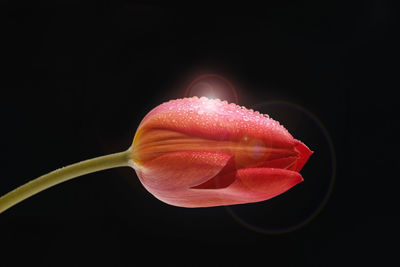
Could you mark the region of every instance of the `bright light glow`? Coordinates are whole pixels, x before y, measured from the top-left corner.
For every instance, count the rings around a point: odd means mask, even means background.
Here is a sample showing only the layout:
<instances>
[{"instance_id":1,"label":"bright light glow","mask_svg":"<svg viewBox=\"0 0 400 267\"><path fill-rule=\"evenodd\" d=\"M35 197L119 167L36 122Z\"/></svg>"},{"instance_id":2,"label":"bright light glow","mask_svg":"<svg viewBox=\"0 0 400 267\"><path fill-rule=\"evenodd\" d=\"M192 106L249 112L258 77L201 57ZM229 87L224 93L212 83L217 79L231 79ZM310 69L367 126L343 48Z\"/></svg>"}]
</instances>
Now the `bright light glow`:
<instances>
[{"instance_id":1,"label":"bright light glow","mask_svg":"<svg viewBox=\"0 0 400 267\"><path fill-rule=\"evenodd\" d=\"M233 102L237 104L238 102L237 94L232 84L228 80L221 76L216 74L205 74L200 76L193 80L186 90L184 96L187 97L196 96L200 97L204 96L210 99L215 99L226 100L229 102Z\"/></svg>"}]
</instances>

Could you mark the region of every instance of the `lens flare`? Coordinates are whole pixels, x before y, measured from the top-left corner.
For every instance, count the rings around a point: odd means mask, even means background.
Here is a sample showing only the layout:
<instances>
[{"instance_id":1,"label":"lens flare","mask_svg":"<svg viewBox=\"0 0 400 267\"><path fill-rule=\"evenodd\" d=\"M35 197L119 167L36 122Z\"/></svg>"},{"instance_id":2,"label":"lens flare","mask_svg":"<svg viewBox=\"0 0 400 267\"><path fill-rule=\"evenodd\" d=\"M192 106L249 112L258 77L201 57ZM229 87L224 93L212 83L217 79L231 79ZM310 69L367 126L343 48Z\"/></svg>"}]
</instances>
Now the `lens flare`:
<instances>
[{"instance_id":1,"label":"lens flare","mask_svg":"<svg viewBox=\"0 0 400 267\"><path fill-rule=\"evenodd\" d=\"M194 79L185 90L184 97L188 97L195 96L202 97L202 96L206 97L210 99L216 99L226 100L229 102L238 104L238 96L236 91L232 83L227 79L220 75L216 74L203 74Z\"/></svg>"}]
</instances>

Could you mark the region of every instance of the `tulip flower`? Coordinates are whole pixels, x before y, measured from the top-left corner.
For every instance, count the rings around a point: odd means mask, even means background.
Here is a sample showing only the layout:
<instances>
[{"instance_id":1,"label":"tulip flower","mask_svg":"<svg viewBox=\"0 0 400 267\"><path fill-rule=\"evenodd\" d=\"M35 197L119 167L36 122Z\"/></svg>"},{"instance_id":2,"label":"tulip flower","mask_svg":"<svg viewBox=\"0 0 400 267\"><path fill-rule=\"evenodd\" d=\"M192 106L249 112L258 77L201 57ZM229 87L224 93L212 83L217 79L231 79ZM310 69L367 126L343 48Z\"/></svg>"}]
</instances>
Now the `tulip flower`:
<instances>
[{"instance_id":1,"label":"tulip flower","mask_svg":"<svg viewBox=\"0 0 400 267\"><path fill-rule=\"evenodd\" d=\"M303 180L302 176L298 173L312 153L303 143L293 138L287 130L277 122L267 116L239 106L218 100L194 97L169 101L153 109L143 120L139 126L133 142L133 160L136 172L140 180L146 189L159 199L172 205L184 207L203 207L238 204L267 200L286 191Z\"/></svg>"},{"instance_id":2,"label":"tulip flower","mask_svg":"<svg viewBox=\"0 0 400 267\"><path fill-rule=\"evenodd\" d=\"M263 114L224 101L193 97L173 100L158 106L148 113L139 125L131 147L126 151L79 162L44 175L14 190L0 198L0 213L21 201L37 193L57 184L88 173L121 166L130 166L134 168L143 186L158 199L166 203L181 207L206 207L257 202L269 199L286 191L303 180L299 172L312 153L303 143L293 138L287 130L276 121Z\"/></svg>"}]
</instances>

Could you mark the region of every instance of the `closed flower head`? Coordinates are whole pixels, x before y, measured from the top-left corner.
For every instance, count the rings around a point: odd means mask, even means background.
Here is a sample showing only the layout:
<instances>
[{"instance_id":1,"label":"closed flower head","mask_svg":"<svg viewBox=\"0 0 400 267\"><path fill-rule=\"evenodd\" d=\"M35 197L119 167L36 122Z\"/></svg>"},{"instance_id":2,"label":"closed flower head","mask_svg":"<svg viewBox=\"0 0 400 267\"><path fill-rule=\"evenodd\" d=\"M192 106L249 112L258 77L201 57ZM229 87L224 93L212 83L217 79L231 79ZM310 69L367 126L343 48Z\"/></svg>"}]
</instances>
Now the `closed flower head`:
<instances>
[{"instance_id":1,"label":"closed flower head","mask_svg":"<svg viewBox=\"0 0 400 267\"><path fill-rule=\"evenodd\" d=\"M186 207L203 207L246 203L267 200L286 191L303 180L299 172L312 153L303 143L293 138L289 132L277 121L255 111L219 100L193 97L173 100L158 106L148 113L139 126L132 145L132 158L138 177L147 190L159 199L172 205Z\"/></svg>"}]
</instances>

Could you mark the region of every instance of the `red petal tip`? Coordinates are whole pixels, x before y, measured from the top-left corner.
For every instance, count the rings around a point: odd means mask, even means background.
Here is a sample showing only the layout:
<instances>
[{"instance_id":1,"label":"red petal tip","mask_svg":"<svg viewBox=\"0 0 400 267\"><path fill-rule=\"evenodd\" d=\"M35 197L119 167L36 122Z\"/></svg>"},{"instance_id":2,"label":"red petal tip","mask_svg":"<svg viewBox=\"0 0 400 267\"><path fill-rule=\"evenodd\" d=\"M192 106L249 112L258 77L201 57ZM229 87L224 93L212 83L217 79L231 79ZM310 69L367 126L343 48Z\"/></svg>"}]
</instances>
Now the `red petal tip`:
<instances>
[{"instance_id":1,"label":"red petal tip","mask_svg":"<svg viewBox=\"0 0 400 267\"><path fill-rule=\"evenodd\" d=\"M295 149L297 152L299 156L298 157L298 161L297 159L295 171L299 172L308 160L309 158L314 152L309 149L305 144L298 140L294 140L296 141Z\"/></svg>"}]
</instances>

